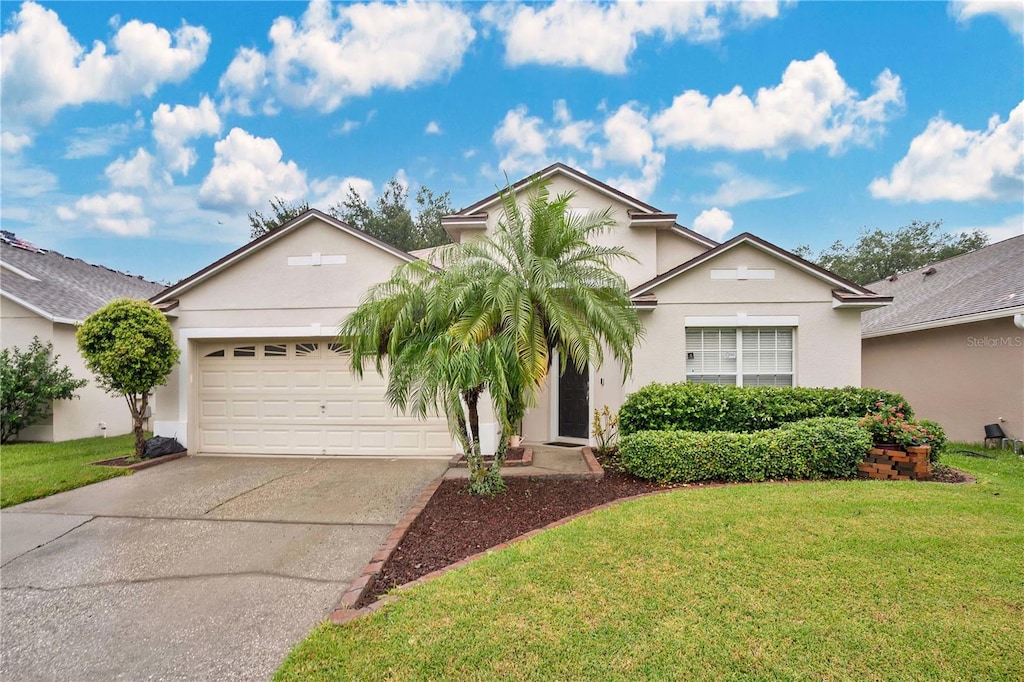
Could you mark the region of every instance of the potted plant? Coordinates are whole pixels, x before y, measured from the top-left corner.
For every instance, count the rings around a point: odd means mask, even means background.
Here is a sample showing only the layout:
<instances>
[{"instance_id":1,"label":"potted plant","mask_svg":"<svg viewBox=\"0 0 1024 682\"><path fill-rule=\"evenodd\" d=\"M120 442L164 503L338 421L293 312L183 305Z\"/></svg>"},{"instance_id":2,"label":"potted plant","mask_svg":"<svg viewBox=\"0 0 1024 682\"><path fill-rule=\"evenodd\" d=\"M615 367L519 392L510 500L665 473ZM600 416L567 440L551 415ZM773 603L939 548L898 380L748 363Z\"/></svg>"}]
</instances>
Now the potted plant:
<instances>
[{"instance_id":1,"label":"potted plant","mask_svg":"<svg viewBox=\"0 0 1024 682\"><path fill-rule=\"evenodd\" d=\"M858 423L871 433L875 447L879 449L903 449L908 433L906 425L914 423L906 419L903 403L888 406L883 402L879 401L876 405L878 411L866 414Z\"/></svg>"}]
</instances>

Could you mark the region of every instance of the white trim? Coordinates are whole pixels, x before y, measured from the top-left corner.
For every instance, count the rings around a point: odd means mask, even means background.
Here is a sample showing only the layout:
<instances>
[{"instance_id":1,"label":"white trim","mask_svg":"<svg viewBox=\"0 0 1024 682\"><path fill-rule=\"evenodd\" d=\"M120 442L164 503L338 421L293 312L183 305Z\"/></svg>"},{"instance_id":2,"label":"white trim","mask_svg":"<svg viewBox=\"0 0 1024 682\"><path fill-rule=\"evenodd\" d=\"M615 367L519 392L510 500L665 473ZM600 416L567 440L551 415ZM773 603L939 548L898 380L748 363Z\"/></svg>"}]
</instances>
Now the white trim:
<instances>
[{"instance_id":1,"label":"white trim","mask_svg":"<svg viewBox=\"0 0 1024 682\"><path fill-rule=\"evenodd\" d=\"M765 316L749 315L741 312L731 316L685 316L684 321L684 327L799 327L799 315L785 316Z\"/></svg>"},{"instance_id":2,"label":"white trim","mask_svg":"<svg viewBox=\"0 0 1024 682\"><path fill-rule=\"evenodd\" d=\"M737 268L729 269L710 269L710 280L775 280L775 269L749 269L745 266L738 266Z\"/></svg>"},{"instance_id":3,"label":"white trim","mask_svg":"<svg viewBox=\"0 0 1024 682\"><path fill-rule=\"evenodd\" d=\"M46 320L54 323L74 325L81 324L82 320L54 316L46 311L5 291L0 291L0 295L38 315Z\"/></svg>"},{"instance_id":4,"label":"white trim","mask_svg":"<svg viewBox=\"0 0 1024 682\"><path fill-rule=\"evenodd\" d=\"M289 256L286 263L290 266L310 266L333 265L347 264L347 255L342 254L336 255L323 254L319 252L314 252L309 256Z\"/></svg>"},{"instance_id":5,"label":"white trim","mask_svg":"<svg viewBox=\"0 0 1024 682\"><path fill-rule=\"evenodd\" d=\"M713 240L693 231L689 231L676 224L671 227L670 230L678 234L678 235L696 242L708 248L709 250L719 245L719 243Z\"/></svg>"},{"instance_id":6,"label":"white trim","mask_svg":"<svg viewBox=\"0 0 1024 682\"><path fill-rule=\"evenodd\" d=\"M14 274L30 281L40 281L38 278L23 270L4 261L0 261L0 268L8 270Z\"/></svg>"},{"instance_id":7,"label":"white trim","mask_svg":"<svg viewBox=\"0 0 1024 682\"><path fill-rule=\"evenodd\" d=\"M192 280L173 285L149 300L156 304L183 293L257 251L278 240L314 218L349 235L387 252L406 262L413 262L420 259L405 252L374 240L364 233L318 211L312 210L298 218L291 224L273 231L268 237L255 240L237 251L223 262L208 270Z\"/></svg>"},{"instance_id":8,"label":"white trim","mask_svg":"<svg viewBox=\"0 0 1024 682\"><path fill-rule=\"evenodd\" d=\"M872 332L862 332L862 338L873 338L945 327L984 321L1024 314L1024 305L992 311L988 311L940 320L935 320L907 325L898 328Z\"/></svg>"}]
</instances>

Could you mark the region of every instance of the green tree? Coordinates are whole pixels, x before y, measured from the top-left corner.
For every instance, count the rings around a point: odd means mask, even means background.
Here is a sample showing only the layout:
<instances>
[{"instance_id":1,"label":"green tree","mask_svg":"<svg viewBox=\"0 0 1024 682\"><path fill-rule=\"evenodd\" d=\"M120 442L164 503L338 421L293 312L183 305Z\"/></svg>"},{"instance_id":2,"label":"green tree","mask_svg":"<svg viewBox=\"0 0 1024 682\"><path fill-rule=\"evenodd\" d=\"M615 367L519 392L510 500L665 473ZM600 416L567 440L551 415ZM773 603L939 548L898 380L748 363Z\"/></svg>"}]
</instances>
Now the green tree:
<instances>
[{"instance_id":1,"label":"green tree","mask_svg":"<svg viewBox=\"0 0 1024 682\"><path fill-rule=\"evenodd\" d=\"M0 443L6 443L17 436L20 431L39 422L49 415L54 400L67 400L77 397L75 391L89 383L84 379L75 379L69 367L59 365L59 355L51 358L52 342L43 343L35 336L24 353L18 347L6 348L0 352Z\"/></svg>"},{"instance_id":2,"label":"green tree","mask_svg":"<svg viewBox=\"0 0 1024 682\"><path fill-rule=\"evenodd\" d=\"M343 203L330 207L330 214L365 232L402 250L409 251L441 245L450 241L441 224L441 217L453 212L448 191L439 195L424 187L420 187L415 196L415 217L409 206L409 188L394 177L386 184L382 193L372 205L351 186Z\"/></svg>"},{"instance_id":3,"label":"green tree","mask_svg":"<svg viewBox=\"0 0 1024 682\"><path fill-rule=\"evenodd\" d=\"M504 488L500 473L508 437L547 379L555 348L560 352L562 372L570 361L579 368L602 363L606 347L629 375L633 348L643 329L630 303L626 281L611 268L615 260L633 258L622 248L593 245L594 238L613 223L609 211L583 216L570 213L571 192L551 200L545 183L534 182L524 191L525 207L520 206L511 186L502 193L503 214L494 236L440 248L439 255L443 268L435 270L422 261L397 268L390 280L372 288L361 306L339 327L339 336L351 350L352 369L361 373L364 361L372 358L379 373L389 364L388 397L394 406L423 415L442 408L453 434L463 446L470 469L470 492L489 495ZM493 402L501 431L493 464L486 468L480 451L479 401L486 391Z\"/></svg>"},{"instance_id":4,"label":"green tree","mask_svg":"<svg viewBox=\"0 0 1024 682\"><path fill-rule=\"evenodd\" d=\"M248 214L251 231L251 238L255 239L262 236L307 211L310 207L306 200L296 201L289 201L281 197L274 197L270 202L271 212L265 215L258 210Z\"/></svg>"},{"instance_id":5,"label":"green tree","mask_svg":"<svg viewBox=\"0 0 1024 682\"><path fill-rule=\"evenodd\" d=\"M147 301L126 298L113 301L89 316L77 331L78 346L88 368L96 376L98 384L111 395L124 395L132 416L135 439L135 455L140 458L144 452L143 422L152 390L165 382L181 354L174 342L172 330L165 316Z\"/></svg>"},{"instance_id":6,"label":"green tree","mask_svg":"<svg viewBox=\"0 0 1024 682\"><path fill-rule=\"evenodd\" d=\"M808 245L803 245L794 250L796 254L860 285L865 285L939 261L976 250L986 245L987 237L979 230L955 234L941 231L942 221L931 221L923 222L914 220L909 224L889 231L878 229L870 231L864 228L854 243L848 245L838 240L815 256Z\"/></svg>"}]
</instances>

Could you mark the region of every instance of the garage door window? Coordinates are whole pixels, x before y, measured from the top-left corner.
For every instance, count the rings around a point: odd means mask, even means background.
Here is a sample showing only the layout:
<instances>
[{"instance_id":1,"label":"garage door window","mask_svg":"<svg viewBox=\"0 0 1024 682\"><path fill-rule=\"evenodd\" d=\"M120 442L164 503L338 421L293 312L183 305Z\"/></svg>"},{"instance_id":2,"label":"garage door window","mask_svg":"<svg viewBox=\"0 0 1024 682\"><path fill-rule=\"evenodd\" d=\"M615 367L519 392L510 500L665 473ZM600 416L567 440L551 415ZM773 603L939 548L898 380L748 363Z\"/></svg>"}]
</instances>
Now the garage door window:
<instances>
[{"instance_id":1,"label":"garage door window","mask_svg":"<svg viewBox=\"0 0 1024 682\"><path fill-rule=\"evenodd\" d=\"M687 381L693 383L710 383L726 385L747 385L794 386L793 328L692 328L686 330L686 365Z\"/></svg>"},{"instance_id":2,"label":"garage door window","mask_svg":"<svg viewBox=\"0 0 1024 682\"><path fill-rule=\"evenodd\" d=\"M241 346L233 348L233 356L246 358L251 357L256 357L256 346Z\"/></svg>"},{"instance_id":3,"label":"garage door window","mask_svg":"<svg viewBox=\"0 0 1024 682\"><path fill-rule=\"evenodd\" d=\"M286 345L280 344L268 344L263 346L263 351L264 357L286 357L288 349Z\"/></svg>"}]
</instances>

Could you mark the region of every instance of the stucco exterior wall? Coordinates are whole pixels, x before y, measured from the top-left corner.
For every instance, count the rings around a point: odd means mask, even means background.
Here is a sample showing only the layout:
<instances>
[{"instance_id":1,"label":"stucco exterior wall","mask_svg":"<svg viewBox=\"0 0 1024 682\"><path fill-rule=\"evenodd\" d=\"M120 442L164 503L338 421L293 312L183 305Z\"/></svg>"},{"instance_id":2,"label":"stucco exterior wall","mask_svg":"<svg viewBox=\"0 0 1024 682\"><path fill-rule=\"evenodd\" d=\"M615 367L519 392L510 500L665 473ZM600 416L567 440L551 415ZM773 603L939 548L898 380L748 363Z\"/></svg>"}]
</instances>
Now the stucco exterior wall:
<instances>
[{"instance_id":1,"label":"stucco exterior wall","mask_svg":"<svg viewBox=\"0 0 1024 682\"><path fill-rule=\"evenodd\" d=\"M687 317L724 318L720 324L703 324L698 326L790 326L789 322L773 322L771 318L795 318L795 384L803 386L856 386L860 384L860 310L832 308L831 286L775 257L751 246L741 245L664 283L653 291L658 300L657 309L640 313L646 329L646 338L635 354L635 370L626 387L626 394L652 381L667 382L685 381L685 334ZM773 271L774 279L723 280L712 278L711 271L742 267Z\"/></svg>"},{"instance_id":2,"label":"stucco exterior wall","mask_svg":"<svg viewBox=\"0 0 1024 682\"><path fill-rule=\"evenodd\" d=\"M32 440L54 442L104 435L104 430L99 427L101 422L106 425L106 436L125 434L131 430L130 414L123 399L109 396L98 387L92 374L85 368L84 361L78 352L74 326L67 324L55 324L22 306L0 297L0 339L4 348L16 346L24 351L36 335L44 342L50 341L61 365L68 366L76 378L86 378L90 383L77 391L78 398L67 401L55 401L52 414L41 423L23 430L19 435L19 440Z\"/></svg>"},{"instance_id":3,"label":"stucco exterior wall","mask_svg":"<svg viewBox=\"0 0 1024 682\"><path fill-rule=\"evenodd\" d=\"M919 417L932 419L943 425L952 440L979 442L983 437L985 424L1000 423L1007 435L1024 439L1024 330L1015 327L1011 317L987 321L863 339L862 385L898 391L906 397Z\"/></svg>"},{"instance_id":4,"label":"stucco exterior wall","mask_svg":"<svg viewBox=\"0 0 1024 682\"><path fill-rule=\"evenodd\" d=\"M356 308L369 287L387 279L395 267L403 262L396 256L317 219L312 220L182 293L170 320L182 357L166 385L157 390L153 429L160 435L174 436L187 445L193 441L195 422L189 411L194 408L193 381L197 367L195 345L208 339L303 338L332 338L338 325ZM325 265L289 265L289 257L310 257L314 252L326 256L345 256L345 263Z\"/></svg>"}]
</instances>

